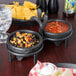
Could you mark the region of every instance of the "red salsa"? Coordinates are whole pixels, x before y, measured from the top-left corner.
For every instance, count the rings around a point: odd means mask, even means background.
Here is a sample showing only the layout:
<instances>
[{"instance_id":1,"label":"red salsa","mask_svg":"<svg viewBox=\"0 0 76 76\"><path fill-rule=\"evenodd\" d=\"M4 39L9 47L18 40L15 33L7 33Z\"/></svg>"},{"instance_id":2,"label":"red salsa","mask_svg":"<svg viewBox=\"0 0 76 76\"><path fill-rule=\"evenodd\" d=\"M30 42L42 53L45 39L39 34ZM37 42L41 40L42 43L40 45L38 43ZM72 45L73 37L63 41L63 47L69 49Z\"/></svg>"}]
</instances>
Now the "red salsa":
<instances>
[{"instance_id":1,"label":"red salsa","mask_svg":"<svg viewBox=\"0 0 76 76\"><path fill-rule=\"evenodd\" d=\"M62 33L66 32L69 28L69 27L66 23L57 21L52 22L48 23L46 27L45 26L45 30L48 32L55 33Z\"/></svg>"}]
</instances>

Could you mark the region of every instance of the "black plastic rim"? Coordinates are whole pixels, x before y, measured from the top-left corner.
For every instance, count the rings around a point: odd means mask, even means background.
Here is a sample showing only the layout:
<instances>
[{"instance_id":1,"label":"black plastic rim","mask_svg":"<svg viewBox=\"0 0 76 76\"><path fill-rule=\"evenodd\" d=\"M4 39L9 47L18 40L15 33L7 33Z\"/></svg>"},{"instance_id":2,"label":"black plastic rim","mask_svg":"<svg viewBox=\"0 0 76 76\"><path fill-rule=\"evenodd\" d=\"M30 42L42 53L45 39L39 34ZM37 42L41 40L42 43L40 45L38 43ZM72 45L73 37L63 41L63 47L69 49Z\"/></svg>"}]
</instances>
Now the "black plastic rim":
<instances>
[{"instance_id":1,"label":"black plastic rim","mask_svg":"<svg viewBox=\"0 0 76 76\"><path fill-rule=\"evenodd\" d=\"M8 52L14 55L19 56L26 57L31 56L35 54L37 54L42 50L44 45L42 43L41 47L41 49L40 47L37 51L33 51L29 53L19 53L12 50L8 48L7 44L6 47L8 50Z\"/></svg>"},{"instance_id":2,"label":"black plastic rim","mask_svg":"<svg viewBox=\"0 0 76 76\"><path fill-rule=\"evenodd\" d=\"M58 39L51 38L47 38L47 37L43 40L45 41L46 40L57 41L62 41L69 38L72 34L72 33L71 31L70 35L69 35L66 37Z\"/></svg>"},{"instance_id":3,"label":"black plastic rim","mask_svg":"<svg viewBox=\"0 0 76 76\"><path fill-rule=\"evenodd\" d=\"M57 21L66 23L69 27L69 30L65 31L67 32L61 33L54 33L48 32L44 30L44 32L45 32L52 35L61 35L69 32L72 31L72 25L68 22L63 20L57 19L50 19L52 20L48 20L48 24L50 22Z\"/></svg>"},{"instance_id":4,"label":"black plastic rim","mask_svg":"<svg viewBox=\"0 0 76 76\"><path fill-rule=\"evenodd\" d=\"M43 42L43 40L40 34L34 31L28 30L18 30L10 34L8 38L7 39L7 43L6 44L11 47L15 48L17 50L29 50L39 47ZM34 34L39 37L40 42L34 46L33 47L25 48L21 48L13 46L9 41L11 37L12 36L17 32L24 32Z\"/></svg>"}]
</instances>

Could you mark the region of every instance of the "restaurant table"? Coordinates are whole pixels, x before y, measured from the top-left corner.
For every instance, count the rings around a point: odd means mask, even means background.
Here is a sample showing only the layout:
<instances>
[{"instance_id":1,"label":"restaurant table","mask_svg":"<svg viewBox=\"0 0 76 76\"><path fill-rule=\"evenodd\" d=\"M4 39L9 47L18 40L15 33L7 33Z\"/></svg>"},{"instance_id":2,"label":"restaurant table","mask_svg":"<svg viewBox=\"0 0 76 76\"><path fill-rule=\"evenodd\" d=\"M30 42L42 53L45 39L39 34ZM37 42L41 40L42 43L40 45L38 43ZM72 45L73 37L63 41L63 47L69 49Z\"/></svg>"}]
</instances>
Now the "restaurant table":
<instances>
[{"instance_id":1,"label":"restaurant table","mask_svg":"<svg viewBox=\"0 0 76 76\"><path fill-rule=\"evenodd\" d=\"M67 21L71 24L73 29L73 33L71 37L69 38L68 47L69 48L65 48L64 46L64 42L59 46L57 46L53 43L50 41L44 41L44 47L42 51L38 54L38 60L42 62L46 62L59 63L75 63L76 65L76 14L74 17L68 18L67 18L63 16L64 4L64 0L59 0L59 10L58 14L50 14L48 15L49 19L62 19ZM22 60L23 61L18 61L14 55L13 57L13 61L10 63L8 60L8 54L7 50L5 46L5 44L0 44L0 76L27 76L27 75L32 67L34 66L33 60L33 56L27 57ZM7 31L10 33L17 30L27 29L35 31L39 32L38 31L39 27L38 25L34 26L32 26L26 27L26 25L18 26L16 23L15 25L12 21L12 24L9 30ZM2 2L2 0L1 0L1 4Z\"/></svg>"}]
</instances>

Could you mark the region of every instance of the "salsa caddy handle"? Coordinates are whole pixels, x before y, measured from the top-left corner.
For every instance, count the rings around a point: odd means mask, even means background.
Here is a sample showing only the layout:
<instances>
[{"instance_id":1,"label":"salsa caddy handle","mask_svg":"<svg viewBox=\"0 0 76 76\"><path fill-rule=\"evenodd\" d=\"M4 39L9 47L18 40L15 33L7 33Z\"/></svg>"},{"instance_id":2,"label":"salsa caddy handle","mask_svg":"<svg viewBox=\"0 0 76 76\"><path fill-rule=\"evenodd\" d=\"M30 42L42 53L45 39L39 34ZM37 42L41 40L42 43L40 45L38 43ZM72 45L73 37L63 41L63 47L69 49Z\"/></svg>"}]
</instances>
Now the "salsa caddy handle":
<instances>
[{"instance_id":1,"label":"salsa caddy handle","mask_svg":"<svg viewBox=\"0 0 76 76\"><path fill-rule=\"evenodd\" d=\"M42 25L43 27L42 23L37 17L33 16L32 15L31 20L36 21L39 25L40 26L39 31L40 34L43 38L43 32Z\"/></svg>"},{"instance_id":2,"label":"salsa caddy handle","mask_svg":"<svg viewBox=\"0 0 76 76\"><path fill-rule=\"evenodd\" d=\"M43 38L43 33L44 29L47 24L48 18L47 14L44 14L43 18L41 18L42 12L40 8L39 9L38 7L37 12L38 17L32 16L31 19L32 21L36 21L39 25L40 26L39 31L39 32L42 36Z\"/></svg>"}]
</instances>

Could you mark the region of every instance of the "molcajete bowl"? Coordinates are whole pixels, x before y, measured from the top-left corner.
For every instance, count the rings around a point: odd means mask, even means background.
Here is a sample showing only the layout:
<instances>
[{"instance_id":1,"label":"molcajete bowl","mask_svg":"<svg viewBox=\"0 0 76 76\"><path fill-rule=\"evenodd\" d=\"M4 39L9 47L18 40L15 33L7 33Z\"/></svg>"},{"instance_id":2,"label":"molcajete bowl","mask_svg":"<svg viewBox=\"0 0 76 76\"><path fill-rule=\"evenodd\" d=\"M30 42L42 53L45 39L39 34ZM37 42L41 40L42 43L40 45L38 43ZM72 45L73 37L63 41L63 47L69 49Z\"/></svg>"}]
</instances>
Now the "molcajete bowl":
<instances>
[{"instance_id":1,"label":"molcajete bowl","mask_svg":"<svg viewBox=\"0 0 76 76\"><path fill-rule=\"evenodd\" d=\"M40 49L43 43L43 40L40 34L34 31L28 30L19 30L17 31L16 31L10 34L8 37L6 45L8 47L7 51L9 49L13 51L13 52L20 53L28 53L36 51ZM36 36L39 41L39 43L38 43L34 46L26 48L23 48L17 47L11 44L10 41L11 37L17 33L15 32L26 33L30 33Z\"/></svg>"},{"instance_id":2,"label":"molcajete bowl","mask_svg":"<svg viewBox=\"0 0 76 76\"><path fill-rule=\"evenodd\" d=\"M65 32L61 33L57 33L47 32L44 27L43 32L44 38L59 39L63 39L66 38L72 34L72 27L70 23L66 21L57 19L52 19L47 21L49 22L47 23L56 21L61 22L62 22L68 25L69 27L69 29ZM45 28L47 26L46 24ZM44 26L44 25L43 24L43 26Z\"/></svg>"}]
</instances>

